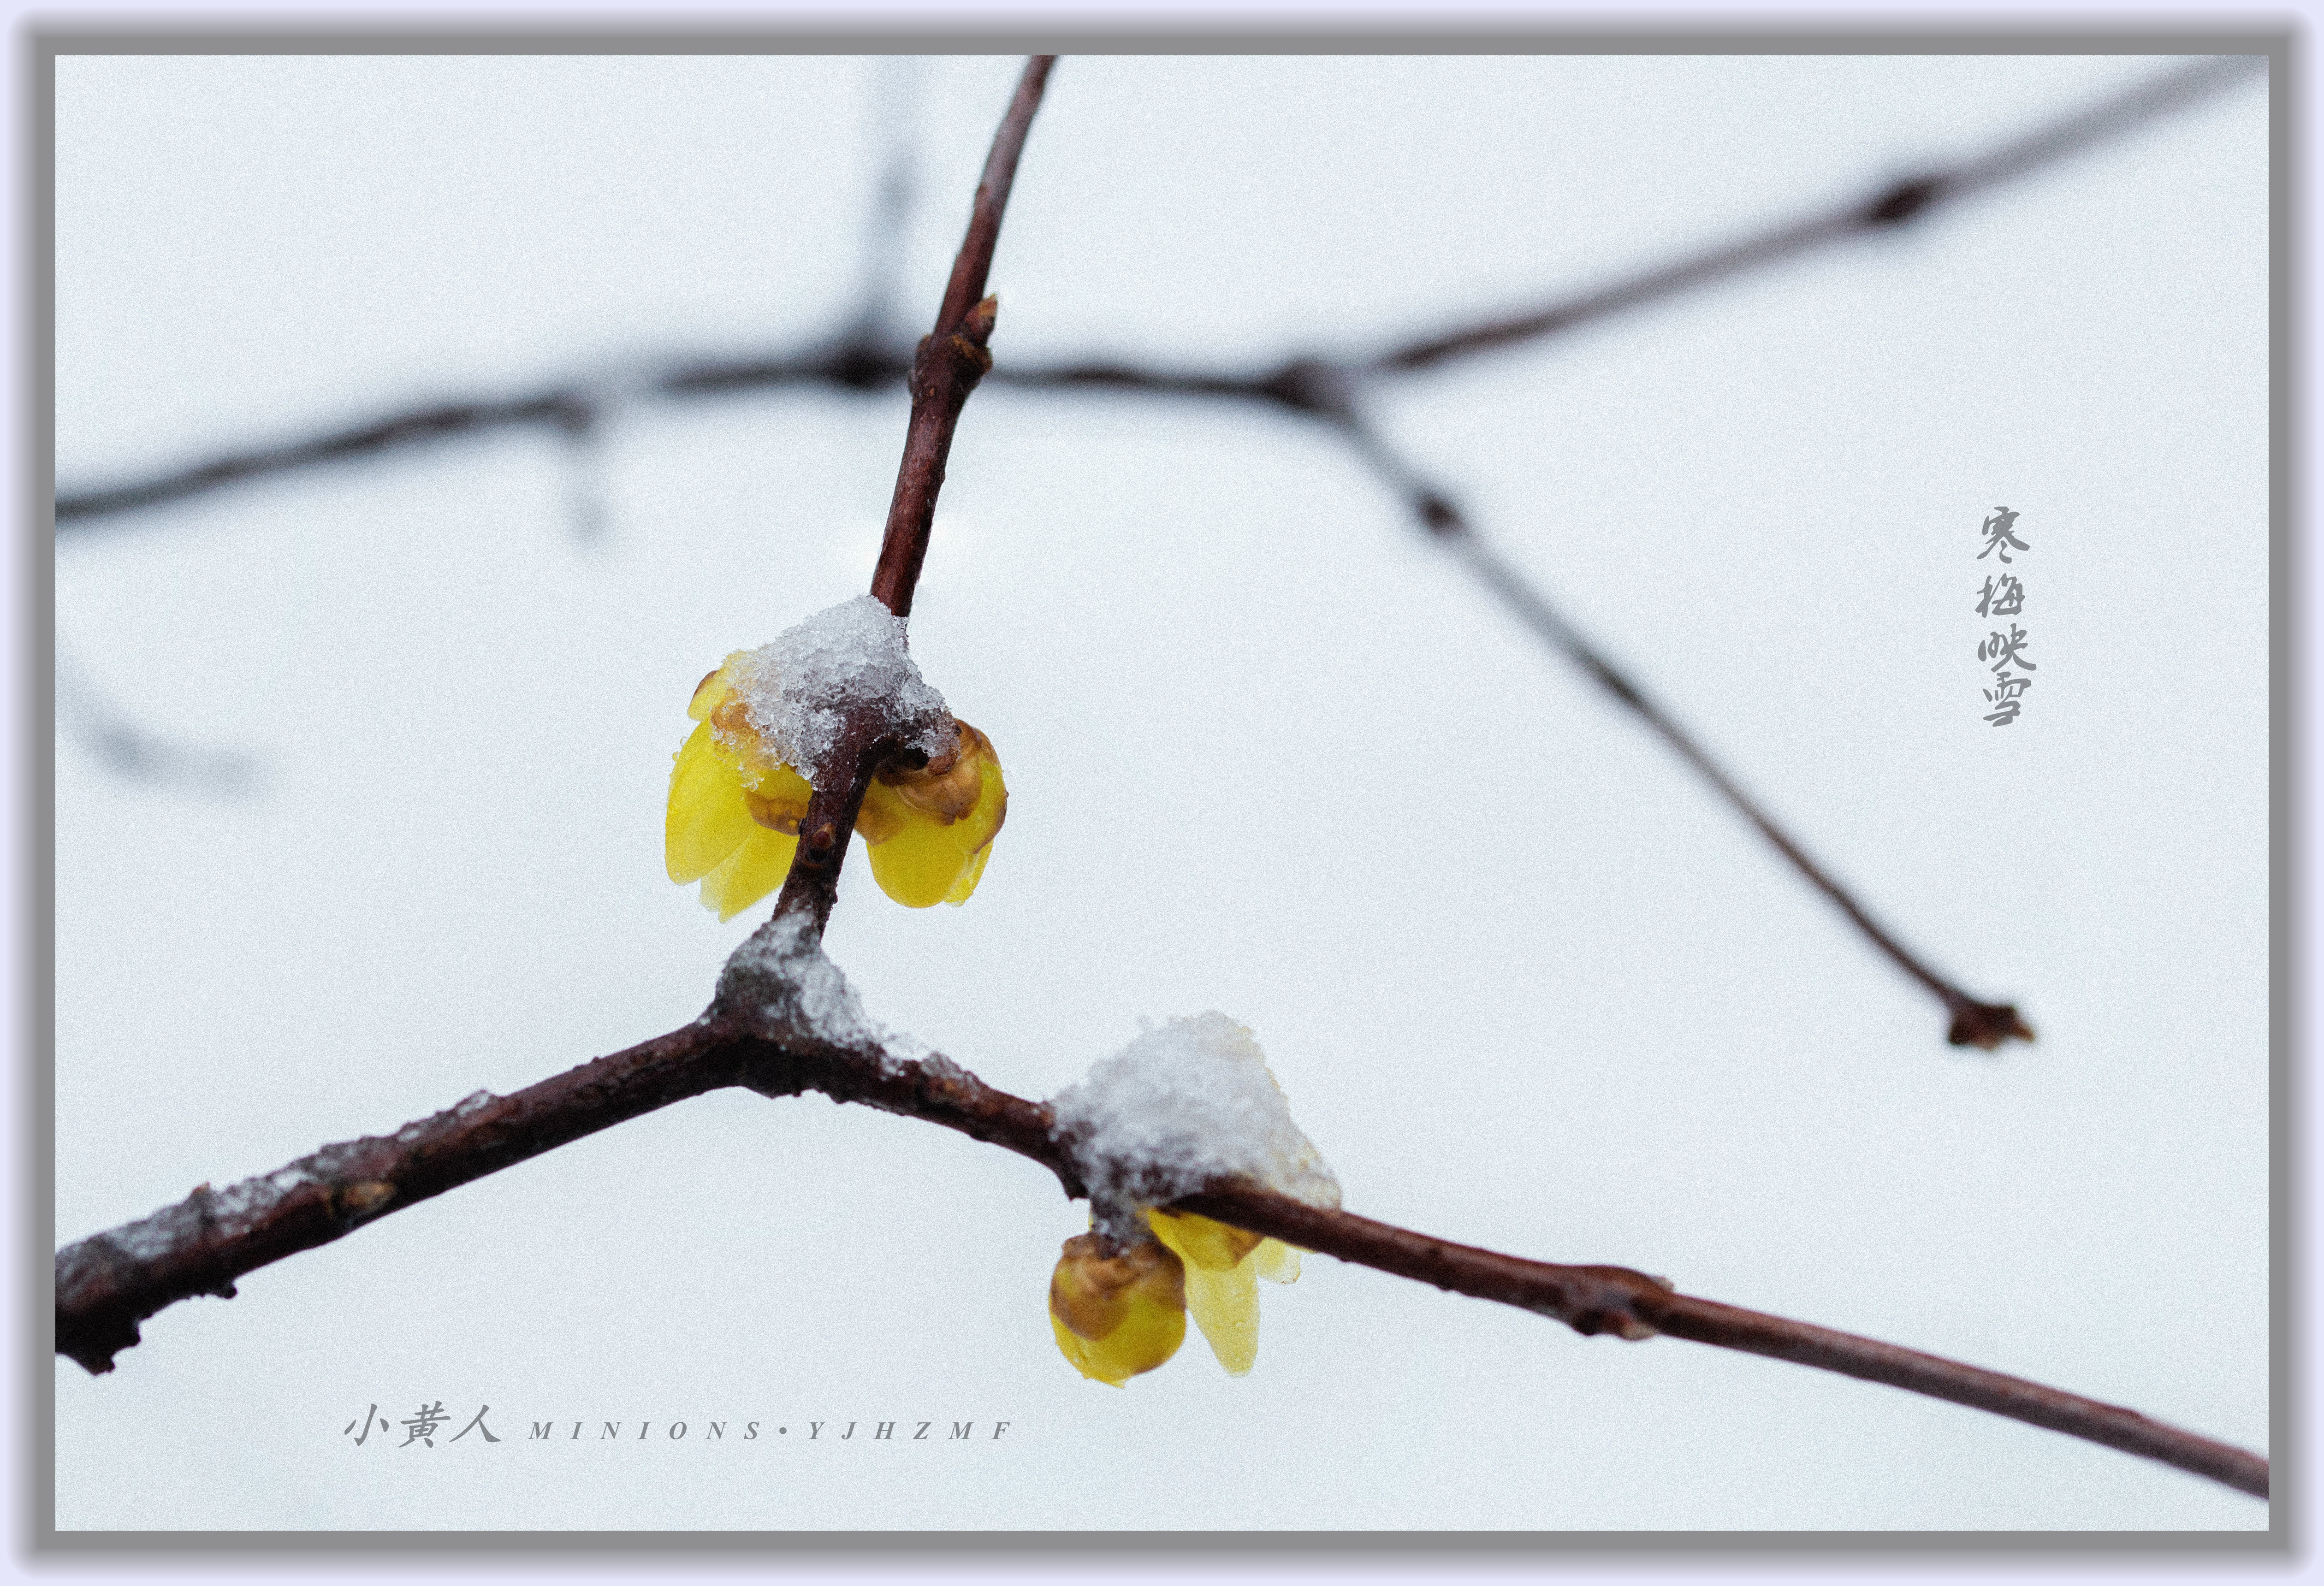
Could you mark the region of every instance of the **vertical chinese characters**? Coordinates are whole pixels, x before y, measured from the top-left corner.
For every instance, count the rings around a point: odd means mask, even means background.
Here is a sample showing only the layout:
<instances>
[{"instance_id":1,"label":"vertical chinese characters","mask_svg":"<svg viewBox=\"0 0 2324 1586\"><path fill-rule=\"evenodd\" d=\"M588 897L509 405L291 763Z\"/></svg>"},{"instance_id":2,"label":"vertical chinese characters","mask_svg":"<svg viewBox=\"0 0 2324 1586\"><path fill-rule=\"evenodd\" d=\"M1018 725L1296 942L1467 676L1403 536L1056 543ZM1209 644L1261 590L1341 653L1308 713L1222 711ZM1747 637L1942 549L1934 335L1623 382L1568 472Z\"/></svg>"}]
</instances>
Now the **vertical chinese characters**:
<instances>
[{"instance_id":1,"label":"vertical chinese characters","mask_svg":"<svg viewBox=\"0 0 2324 1586\"><path fill-rule=\"evenodd\" d=\"M1982 690L1984 698L1995 708L1983 718L1994 726L2011 724L2022 711L2022 697L2034 679L2017 674L2037 670L2034 661L2024 652L2031 639L2023 627L2012 622L2006 632L1993 629L1978 646L1977 656L1994 674L1994 687ZM1976 607L1980 618L2013 617L2023 613L2026 589L2015 574L1999 573L1987 576ZM1985 543L1977 559L1993 556L2002 564L2011 564L2010 549L2030 551L2030 545L2015 536L2014 526L2020 514L2006 506L1999 506L1981 524Z\"/></svg>"}]
</instances>

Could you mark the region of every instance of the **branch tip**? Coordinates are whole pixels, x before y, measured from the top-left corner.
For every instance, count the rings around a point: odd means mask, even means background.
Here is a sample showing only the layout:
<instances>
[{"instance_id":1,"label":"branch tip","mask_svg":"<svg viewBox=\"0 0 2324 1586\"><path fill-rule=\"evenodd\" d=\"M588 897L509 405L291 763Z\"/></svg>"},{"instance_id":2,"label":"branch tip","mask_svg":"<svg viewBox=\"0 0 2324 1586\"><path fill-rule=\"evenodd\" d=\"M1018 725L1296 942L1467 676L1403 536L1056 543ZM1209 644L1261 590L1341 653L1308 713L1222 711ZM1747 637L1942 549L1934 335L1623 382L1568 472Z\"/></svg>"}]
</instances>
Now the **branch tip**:
<instances>
[{"instance_id":1,"label":"branch tip","mask_svg":"<svg viewBox=\"0 0 2324 1586\"><path fill-rule=\"evenodd\" d=\"M1989 1004L1965 1000L1952 1006L1953 1018L1946 1038L1954 1047L1971 1047L1992 1053L2012 1038L2034 1044L2037 1035L2013 1004Z\"/></svg>"}]
</instances>

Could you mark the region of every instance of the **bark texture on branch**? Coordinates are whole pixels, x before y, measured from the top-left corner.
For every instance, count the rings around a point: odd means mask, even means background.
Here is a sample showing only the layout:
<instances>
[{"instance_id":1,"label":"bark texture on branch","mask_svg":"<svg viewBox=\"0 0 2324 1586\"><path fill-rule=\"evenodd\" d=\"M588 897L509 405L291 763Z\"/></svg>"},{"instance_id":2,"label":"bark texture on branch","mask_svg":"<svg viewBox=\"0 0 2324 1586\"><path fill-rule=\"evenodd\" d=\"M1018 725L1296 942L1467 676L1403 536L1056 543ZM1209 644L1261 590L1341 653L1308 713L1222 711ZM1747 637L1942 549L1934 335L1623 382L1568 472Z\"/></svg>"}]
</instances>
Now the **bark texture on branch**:
<instances>
[{"instance_id":1,"label":"bark texture on branch","mask_svg":"<svg viewBox=\"0 0 2324 1586\"><path fill-rule=\"evenodd\" d=\"M376 1219L587 1135L697 1093L740 1081L733 1051L722 1047L707 1026L699 1022L502 1097L480 1092L454 1106L392 1133L329 1145L272 1173L215 1191L203 1185L176 1206L63 1248L56 1259L55 1349L96 1373L110 1369L115 1353L139 1342L139 1323L169 1305L199 1294L233 1297L236 1277L296 1252L330 1242Z\"/></svg>"}]
</instances>

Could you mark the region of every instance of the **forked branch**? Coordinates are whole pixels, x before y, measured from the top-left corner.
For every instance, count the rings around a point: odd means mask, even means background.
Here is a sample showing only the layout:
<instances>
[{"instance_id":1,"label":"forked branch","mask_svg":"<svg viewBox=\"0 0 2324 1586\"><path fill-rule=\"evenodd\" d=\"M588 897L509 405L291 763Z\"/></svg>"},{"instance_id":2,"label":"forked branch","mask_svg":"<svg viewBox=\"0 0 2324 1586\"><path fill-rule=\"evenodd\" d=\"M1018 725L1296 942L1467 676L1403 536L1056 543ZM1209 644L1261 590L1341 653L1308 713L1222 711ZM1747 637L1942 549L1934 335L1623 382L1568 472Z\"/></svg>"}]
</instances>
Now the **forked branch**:
<instances>
[{"instance_id":1,"label":"forked branch","mask_svg":"<svg viewBox=\"0 0 2324 1586\"><path fill-rule=\"evenodd\" d=\"M56 1350L97 1373L139 1340L139 1323L172 1303L201 1293L231 1296L237 1277L298 1251L333 1241L384 1215L687 1096L738 1083L771 1097L814 1092L941 1125L1012 1151L1049 1169L1069 1197L1084 1194L1067 1156L1052 1137L1050 1108L1000 1091L944 1060L899 1061L873 1048L836 1047L805 1028L775 1033L741 1010L715 1010L692 1025L502 1098L481 1094L387 1137L346 1141L219 1193L205 1187L174 1207L67 1247L57 1254ZM1642 1340L1658 1333L1788 1360L1949 1400L2170 1464L2264 1498L2269 1491L2265 1458L2105 1403L1930 1354L1679 1293L1662 1280L1620 1266L1550 1264L1485 1250L1248 1186L1222 1185L1179 1203L1185 1208L1338 1259L1546 1315L1582 1332Z\"/></svg>"},{"instance_id":2,"label":"forked branch","mask_svg":"<svg viewBox=\"0 0 2324 1586\"><path fill-rule=\"evenodd\" d=\"M1326 362L1359 373L1389 374L1420 370L1609 318L1825 248L1915 222L1966 197L2025 175L2217 94L2266 69L2265 56L2218 56L2166 72L1968 158L1811 214L1519 313L1458 326L1378 354L1348 352ZM246 481L502 429L543 428L567 435L596 424L608 401L656 397L700 398L801 384L856 391L890 386L908 373L910 359L865 339L859 318L844 333L794 353L670 360L641 368L624 380L561 382L514 398L447 400L309 437L195 461L115 484L60 491L54 504L59 534L85 533L104 521ZM1290 365L1180 369L1090 357L1041 366L1002 366L994 378L1020 385L1123 392L1301 406L1284 381Z\"/></svg>"}]
</instances>

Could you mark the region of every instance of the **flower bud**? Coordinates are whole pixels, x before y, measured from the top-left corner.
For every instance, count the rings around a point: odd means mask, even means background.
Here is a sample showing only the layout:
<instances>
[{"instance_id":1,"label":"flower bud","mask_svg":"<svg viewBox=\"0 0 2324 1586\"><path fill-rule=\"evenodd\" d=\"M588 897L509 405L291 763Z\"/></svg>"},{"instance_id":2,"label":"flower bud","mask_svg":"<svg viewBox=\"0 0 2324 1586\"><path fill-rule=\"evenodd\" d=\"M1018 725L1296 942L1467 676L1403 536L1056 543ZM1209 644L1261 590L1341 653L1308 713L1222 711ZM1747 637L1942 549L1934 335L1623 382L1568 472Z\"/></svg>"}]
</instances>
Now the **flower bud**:
<instances>
[{"instance_id":1,"label":"flower bud","mask_svg":"<svg viewBox=\"0 0 2324 1586\"><path fill-rule=\"evenodd\" d=\"M1087 1378L1117 1386L1168 1360L1184 1340L1186 1305L1184 1267L1179 1258L1158 1243L1143 1241L1125 1249L1112 1247L1093 1232L1065 1240L1049 1290L1049 1309L1059 1348L1068 1360Z\"/></svg>"}]
</instances>

